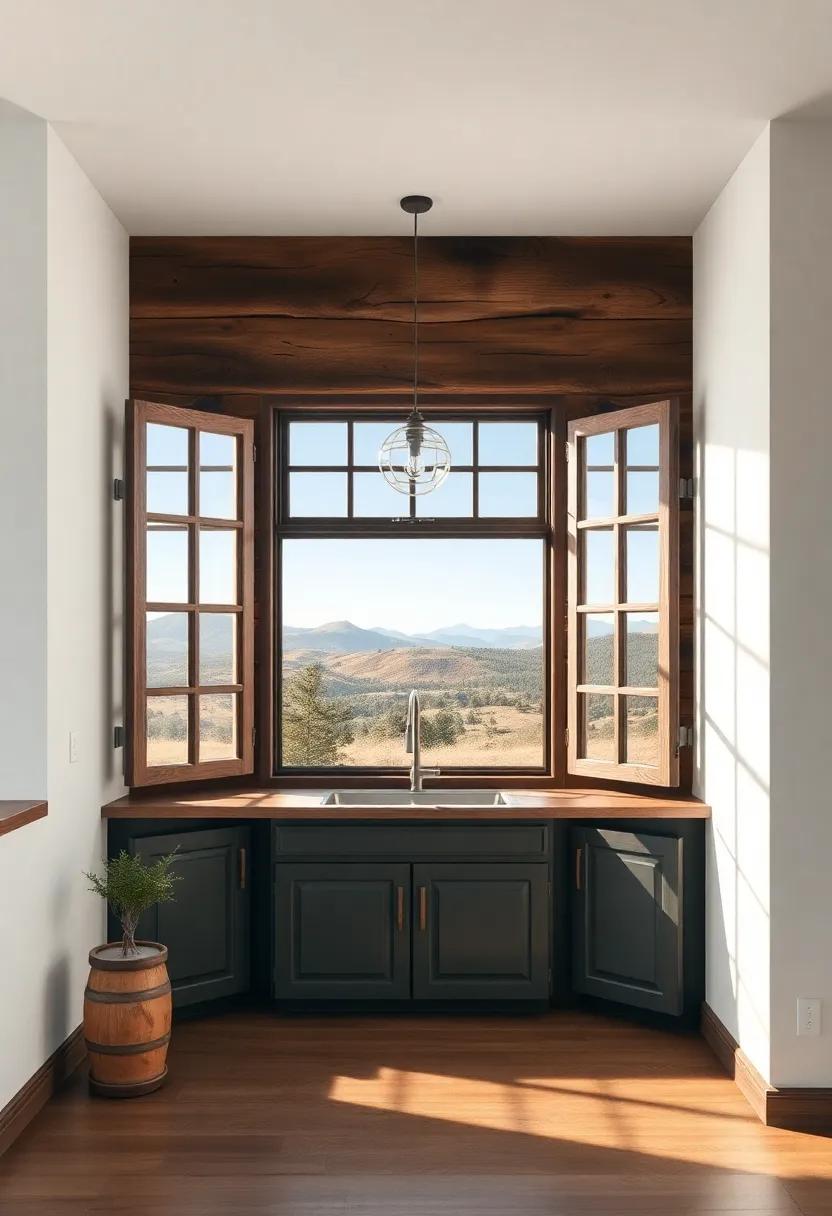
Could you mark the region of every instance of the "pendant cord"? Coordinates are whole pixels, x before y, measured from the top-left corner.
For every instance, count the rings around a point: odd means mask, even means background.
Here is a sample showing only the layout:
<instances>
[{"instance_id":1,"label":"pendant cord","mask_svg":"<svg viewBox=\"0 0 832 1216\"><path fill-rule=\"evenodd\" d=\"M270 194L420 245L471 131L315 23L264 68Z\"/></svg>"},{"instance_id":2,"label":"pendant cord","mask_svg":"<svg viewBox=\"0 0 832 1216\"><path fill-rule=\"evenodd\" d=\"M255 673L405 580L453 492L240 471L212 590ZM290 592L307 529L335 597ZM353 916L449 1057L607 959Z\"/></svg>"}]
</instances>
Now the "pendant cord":
<instances>
[{"instance_id":1,"label":"pendant cord","mask_svg":"<svg viewBox=\"0 0 832 1216\"><path fill-rule=\"evenodd\" d=\"M413 263L413 330L414 364L413 403L414 411L418 409L418 375L419 355L418 332L418 213L414 212Z\"/></svg>"}]
</instances>

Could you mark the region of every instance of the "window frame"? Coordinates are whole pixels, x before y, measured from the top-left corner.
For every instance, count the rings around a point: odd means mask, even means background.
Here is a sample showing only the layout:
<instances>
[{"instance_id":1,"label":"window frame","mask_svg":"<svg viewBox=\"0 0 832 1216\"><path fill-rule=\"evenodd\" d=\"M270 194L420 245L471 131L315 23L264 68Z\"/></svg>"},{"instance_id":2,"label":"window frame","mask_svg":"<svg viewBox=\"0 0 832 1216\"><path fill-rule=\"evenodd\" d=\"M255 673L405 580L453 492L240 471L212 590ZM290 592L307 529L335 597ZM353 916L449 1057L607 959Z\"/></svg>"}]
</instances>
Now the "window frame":
<instances>
[{"instance_id":1,"label":"window frame","mask_svg":"<svg viewBox=\"0 0 832 1216\"><path fill-rule=\"evenodd\" d=\"M126 544L126 598L127 648L126 701L130 709L130 728L126 734L125 781L131 788L244 776L254 772L254 422L225 413L213 413L139 399L129 399L126 404L127 481L128 501ZM185 516L147 511L147 425L151 423L183 428L188 432L188 512ZM232 520L199 515L199 432L235 436L239 445L238 484L238 518ZM188 600L182 603L147 602L146 595L147 565L147 534L149 522L187 527L189 537ZM165 688L147 687L147 612L187 612L188 624L188 684ZM201 604L198 586L198 540L200 529L237 532L237 605ZM153 766L147 763L147 698L167 695L187 696L188 713L188 762ZM202 685L199 680L199 617L202 612L233 613L237 618L237 681L229 685ZM238 757L199 761L199 696L229 694L238 697Z\"/></svg>"},{"instance_id":2,"label":"window frame","mask_svg":"<svg viewBox=\"0 0 832 1216\"><path fill-rule=\"evenodd\" d=\"M394 536L446 539L495 538L541 540L543 570L543 686L544 700L542 765L531 767L508 766L483 768L445 766L431 785L467 786L474 780L481 786L551 784L554 774L553 723L555 719L552 608L555 575L552 453L553 419L551 408L499 408L476 401L462 405L420 404L426 423L441 429L441 422L535 422L538 426L538 509L536 517L395 517L289 517L289 478L289 427L292 422L354 422L390 420L391 424L403 423L412 405L400 399L370 405L345 403L340 409L325 405L273 404L273 548L272 619L274 623L271 674L271 780L276 784L312 787L345 786L389 786L406 780L406 761L396 767L295 767L281 765L282 705L282 601L281 552L284 539L382 539ZM477 430L474 426L472 463L457 471L474 470L473 503L477 508ZM485 472L530 472L534 466L478 466ZM348 442L348 464L336 468L353 472L371 471L378 466L358 466L351 463L353 444ZM297 472L335 471L336 465L297 465ZM348 489L348 512L352 505L352 493Z\"/></svg>"},{"instance_id":3,"label":"window frame","mask_svg":"<svg viewBox=\"0 0 832 1216\"><path fill-rule=\"evenodd\" d=\"M567 448L568 499L567 514L567 771L570 775L669 788L679 787L679 529L679 400L671 398L569 421ZM625 698L647 692L626 685L626 645L622 645L618 617L627 611L658 612L657 727L658 762L657 766L625 762ZM659 429L658 503L656 512L628 515L625 510L624 487L628 466L622 463L621 435L625 430L658 423ZM626 527L656 522L658 530L659 593L656 604L626 604ZM585 519L579 517L582 496L583 446L589 436L614 433L613 484L613 516ZM614 597L610 605L585 604L580 594L582 579L581 533L609 527L613 531ZM615 617L612 685L590 685L581 683L583 629L579 619L589 613L612 613ZM579 698L592 693L613 696L615 761L580 756L582 731Z\"/></svg>"}]
</instances>

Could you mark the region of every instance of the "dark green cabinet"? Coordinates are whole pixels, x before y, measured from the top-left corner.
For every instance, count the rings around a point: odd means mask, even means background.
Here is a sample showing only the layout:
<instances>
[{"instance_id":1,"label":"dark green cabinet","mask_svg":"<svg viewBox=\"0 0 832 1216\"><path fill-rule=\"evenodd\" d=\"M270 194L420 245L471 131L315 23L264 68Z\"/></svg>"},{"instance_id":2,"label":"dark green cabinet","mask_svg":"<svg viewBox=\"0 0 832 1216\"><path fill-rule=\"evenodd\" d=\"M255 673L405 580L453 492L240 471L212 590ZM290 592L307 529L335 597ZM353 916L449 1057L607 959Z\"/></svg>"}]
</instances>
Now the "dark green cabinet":
<instances>
[{"instance_id":1,"label":"dark green cabinet","mask_svg":"<svg viewBox=\"0 0 832 1216\"><path fill-rule=\"evenodd\" d=\"M413 997L417 999L441 999L546 1000L549 991L548 868L546 864L431 863L414 865Z\"/></svg>"},{"instance_id":2,"label":"dark green cabinet","mask_svg":"<svg viewBox=\"0 0 832 1216\"><path fill-rule=\"evenodd\" d=\"M410 866L402 863L309 863L283 863L276 866L275 917L275 994L278 998L325 999L402 999L410 996Z\"/></svg>"},{"instance_id":3,"label":"dark green cabinet","mask_svg":"<svg viewBox=\"0 0 832 1216\"><path fill-rule=\"evenodd\" d=\"M598 828L573 828L571 835L574 862L572 906L573 946L573 988L579 992L657 1012L679 1014L683 1007L682 872L682 839L676 836Z\"/></svg>"},{"instance_id":4,"label":"dark green cabinet","mask_svg":"<svg viewBox=\"0 0 832 1216\"><path fill-rule=\"evenodd\" d=\"M180 833L130 838L130 850L150 862L176 849L175 872L178 877L174 900L149 909L140 920L138 932L142 938L163 942L169 949L168 968L172 983L174 1007L179 1008L247 991L250 984L250 829L246 827L222 827L217 829L185 831Z\"/></svg>"}]
</instances>

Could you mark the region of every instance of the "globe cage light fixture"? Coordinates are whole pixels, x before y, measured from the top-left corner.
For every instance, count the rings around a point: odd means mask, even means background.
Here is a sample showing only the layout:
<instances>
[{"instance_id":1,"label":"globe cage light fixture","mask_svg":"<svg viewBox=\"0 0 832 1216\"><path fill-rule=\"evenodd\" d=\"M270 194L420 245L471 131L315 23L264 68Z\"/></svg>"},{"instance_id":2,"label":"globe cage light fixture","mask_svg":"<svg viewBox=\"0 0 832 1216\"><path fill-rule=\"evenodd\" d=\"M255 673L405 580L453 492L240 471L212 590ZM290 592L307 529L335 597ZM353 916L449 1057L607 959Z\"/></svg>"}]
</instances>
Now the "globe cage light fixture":
<instances>
[{"instance_id":1,"label":"globe cage light fixture","mask_svg":"<svg viewBox=\"0 0 832 1216\"><path fill-rule=\"evenodd\" d=\"M414 352L413 408L404 426L393 431L380 446L378 459L379 469L387 483L400 493L410 496L427 494L439 487L446 478L451 468L451 454L446 441L439 432L426 425L418 406L418 217L433 206L432 198L414 195L401 198L400 205L404 212L413 215L413 341Z\"/></svg>"}]
</instances>

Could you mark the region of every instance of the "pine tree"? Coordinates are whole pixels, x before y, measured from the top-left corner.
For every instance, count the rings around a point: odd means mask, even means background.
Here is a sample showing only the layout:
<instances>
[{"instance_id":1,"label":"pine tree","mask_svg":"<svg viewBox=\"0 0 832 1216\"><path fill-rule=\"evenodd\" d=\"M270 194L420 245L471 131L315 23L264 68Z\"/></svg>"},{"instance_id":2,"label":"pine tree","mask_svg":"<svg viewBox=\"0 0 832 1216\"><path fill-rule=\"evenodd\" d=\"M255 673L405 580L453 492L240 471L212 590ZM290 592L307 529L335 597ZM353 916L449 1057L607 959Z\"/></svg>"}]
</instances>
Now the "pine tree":
<instances>
[{"instance_id":1,"label":"pine tree","mask_svg":"<svg viewBox=\"0 0 832 1216\"><path fill-rule=\"evenodd\" d=\"M352 714L351 708L328 700L323 691L324 670L321 664L315 663L303 668L284 685L284 697L282 730L284 763L291 766L313 767L335 765L343 761L339 748L354 741L349 724Z\"/></svg>"}]
</instances>

